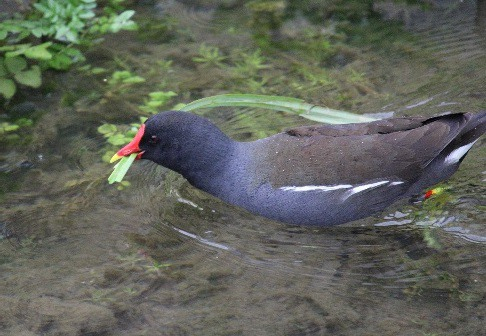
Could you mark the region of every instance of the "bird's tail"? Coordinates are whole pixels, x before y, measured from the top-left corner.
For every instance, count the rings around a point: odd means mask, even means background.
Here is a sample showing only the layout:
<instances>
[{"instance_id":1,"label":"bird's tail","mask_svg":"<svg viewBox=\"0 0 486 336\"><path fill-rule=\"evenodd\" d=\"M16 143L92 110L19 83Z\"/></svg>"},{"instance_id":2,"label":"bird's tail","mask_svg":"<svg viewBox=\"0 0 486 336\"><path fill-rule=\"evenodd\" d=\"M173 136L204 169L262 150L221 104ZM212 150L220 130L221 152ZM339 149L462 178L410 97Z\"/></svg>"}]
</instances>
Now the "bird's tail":
<instances>
[{"instance_id":1,"label":"bird's tail","mask_svg":"<svg viewBox=\"0 0 486 336\"><path fill-rule=\"evenodd\" d=\"M473 145L486 131L486 110L478 113L468 113L463 115L466 119L466 123L460 132L448 146L443 150L443 154L445 154L445 161L449 163L459 163L462 161L469 150Z\"/></svg>"},{"instance_id":2,"label":"bird's tail","mask_svg":"<svg viewBox=\"0 0 486 336\"><path fill-rule=\"evenodd\" d=\"M460 141L461 144L467 144L475 141L486 132L486 111L482 111L476 114L471 113L464 115L469 119L467 123L463 129L460 134L456 139Z\"/></svg>"},{"instance_id":3,"label":"bird's tail","mask_svg":"<svg viewBox=\"0 0 486 336\"><path fill-rule=\"evenodd\" d=\"M410 194L415 196L414 201L422 201L435 193L435 189L427 191L425 194L420 194L417 199L416 193L428 187L446 179L454 173L470 149L486 131L486 110L478 113L470 113L449 115L460 125L460 129L450 142L443 148L439 155L432 160L429 164L429 168L419 181L410 190Z\"/></svg>"}]
</instances>

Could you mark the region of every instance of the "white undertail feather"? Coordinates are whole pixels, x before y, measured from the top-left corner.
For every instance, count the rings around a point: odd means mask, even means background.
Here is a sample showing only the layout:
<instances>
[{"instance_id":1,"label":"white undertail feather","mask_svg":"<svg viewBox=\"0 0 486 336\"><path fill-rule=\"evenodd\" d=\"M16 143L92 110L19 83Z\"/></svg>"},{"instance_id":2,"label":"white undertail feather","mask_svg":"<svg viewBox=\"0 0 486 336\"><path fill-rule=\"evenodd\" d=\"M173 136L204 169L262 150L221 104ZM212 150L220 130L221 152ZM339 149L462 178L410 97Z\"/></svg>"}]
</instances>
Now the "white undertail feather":
<instances>
[{"instance_id":1,"label":"white undertail feather","mask_svg":"<svg viewBox=\"0 0 486 336\"><path fill-rule=\"evenodd\" d=\"M444 159L444 163L448 165L453 164L459 162L464 155L465 155L478 139L477 139L471 143L462 146L454 150Z\"/></svg>"}]
</instances>

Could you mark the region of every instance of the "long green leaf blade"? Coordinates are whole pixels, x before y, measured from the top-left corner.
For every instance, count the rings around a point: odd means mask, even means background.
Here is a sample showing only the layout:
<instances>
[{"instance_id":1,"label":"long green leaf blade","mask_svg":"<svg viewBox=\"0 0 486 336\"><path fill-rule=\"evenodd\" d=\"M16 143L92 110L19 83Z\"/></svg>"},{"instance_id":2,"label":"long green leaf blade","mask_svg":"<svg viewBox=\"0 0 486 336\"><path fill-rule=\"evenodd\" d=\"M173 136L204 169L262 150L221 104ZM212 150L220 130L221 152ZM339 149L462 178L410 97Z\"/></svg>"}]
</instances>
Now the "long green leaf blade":
<instances>
[{"instance_id":1,"label":"long green leaf blade","mask_svg":"<svg viewBox=\"0 0 486 336\"><path fill-rule=\"evenodd\" d=\"M204 98L194 101L182 107L180 110L185 111L190 111L201 108L226 107L253 107L280 111L297 114L305 118L316 121L325 123L336 124L364 122L369 122L376 119L370 117L333 109L318 106L307 103L300 99L288 97L246 94L224 94Z\"/></svg>"},{"instance_id":2,"label":"long green leaf blade","mask_svg":"<svg viewBox=\"0 0 486 336\"><path fill-rule=\"evenodd\" d=\"M109 184L113 184L115 182L121 182L126 174L128 170L134 161L137 155L137 153L135 153L128 156L126 156L122 157L118 163L114 166L114 169L108 179Z\"/></svg>"}]
</instances>

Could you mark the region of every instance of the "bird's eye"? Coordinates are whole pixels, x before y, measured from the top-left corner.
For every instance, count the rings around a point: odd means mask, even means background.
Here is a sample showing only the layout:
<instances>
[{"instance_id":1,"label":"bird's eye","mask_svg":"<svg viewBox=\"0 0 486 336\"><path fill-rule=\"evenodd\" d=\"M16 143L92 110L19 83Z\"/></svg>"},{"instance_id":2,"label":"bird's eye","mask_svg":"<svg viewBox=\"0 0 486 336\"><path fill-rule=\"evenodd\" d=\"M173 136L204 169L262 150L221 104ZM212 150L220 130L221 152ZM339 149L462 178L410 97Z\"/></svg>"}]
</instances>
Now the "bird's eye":
<instances>
[{"instance_id":1,"label":"bird's eye","mask_svg":"<svg viewBox=\"0 0 486 336\"><path fill-rule=\"evenodd\" d=\"M159 140L157 136L156 135L152 135L149 139L148 142L151 144L156 144L158 141Z\"/></svg>"}]
</instances>

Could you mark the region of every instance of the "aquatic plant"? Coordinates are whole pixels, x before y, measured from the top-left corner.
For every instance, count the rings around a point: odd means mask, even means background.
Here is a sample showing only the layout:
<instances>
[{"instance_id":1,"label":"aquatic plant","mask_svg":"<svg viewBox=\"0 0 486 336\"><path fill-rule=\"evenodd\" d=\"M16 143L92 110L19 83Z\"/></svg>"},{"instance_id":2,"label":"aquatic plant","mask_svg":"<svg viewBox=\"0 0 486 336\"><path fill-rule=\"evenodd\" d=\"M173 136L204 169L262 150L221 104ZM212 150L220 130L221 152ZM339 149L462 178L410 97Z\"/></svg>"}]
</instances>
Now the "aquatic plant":
<instances>
[{"instance_id":1,"label":"aquatic plant","mask_svg":"<svg viewBox=\"0 0 486 336\"><path fill-rule=\"evenodd\" d=\"M122 145L128 143L133 137L136 133L141 123L133 123L128 126L128 129L126 126L119 128L114 124L104 123L96 129L106 140L109 145L105 147L105 151L101 159L106 162L110 162L111 157L116 153L114 149ZM120 163L114 173L112 178L110 175L110 183L117 182L121 182L123 181L115 176L119 175L125 175L126 171L130 165L124 170L123 163ZM129 183L119 185L119 190L129 186ZM143 123L146 118L141 117L139 122Z\"/></svg>"},{"instance_id":2,"label":"aquatic plant","mask_svg":"<svg viewBox=\"0 0 486 336\"><path fill-rule=\"evenodd\" d=\"M311 86L318 86L321 88L324 86L331 86L335 84L335 82L329 75L327 70L322 68L306 66L302 66L296 65L295 68L295 72L302 76L305 81L304 83L293 82L295 88L301 88L297 85L303 85L303 89L307 89Z\"/></svg>"},{"instance_id":3,"label":"aquatic plant","mask_svg":"<svg viewBox=\"0 0 486 336\"><path fill-rule=\"evenodd\" d=\"M116 164L112 173L109 177L108 180L109 183L112 184L116 182L120 182L121 183L123 179L131 165L134 161L137 155L138 154L131 154L131 155L123 157L121 161ZM111 159L110 162L112 161Z\"/></svg>"},{"instance_id":4,"label":"aquatic plant","mask_svg":"<svg viewBox=\"0 0 486 336\"><path fill-rule=\"evenodd\" d=\"M163 273L161 272L168 269L173 265L170 263L161 263L155 260L153 260L151 265L146 266L146 272L150 274L155 274L158 276L159 276Z\"/></svg>"},{"instance_id":5,"label":"aquatic plant","mask_svg":"<svg viewBox=\"0 0 486 336\"><path fill-rule=\"evenodd\" d=\"M102 134L107 140L107 142L115 146L123 145L126 142L131 140L136 133L136 126L131 126L133 127L127 131L129 132L120 132L116 125L106 123L98 127L98 132Z\"/></svg>"},{"instance_id":6,"label":"aquatic plant","mask_svg":"<svg viewBox=\"0 0 486 336\"><path fill-rule=\"evenodd\" d=\"M200 56L193 57L192 60L197 63L201 63L205 65L222 66L222 60L223 62L226 58L226 57L222 55L218 47L208 46L205 43L201 44L198 51L199 55Z\"/></svg>"},{"instance_id":7,"label":"aquatic plant","mask_svg":"<svg viewBox=\"0 0 486 336\"><path fill-rule=\"evenodd\" d=\"M64 1L40 0L33 4L33 9L23 17L17 17L0 22L0 95L8 100L14 96L19 84L37 88L42 84L41 70L47 69L66 70L73 64L85 60L83 53L74 45L88 46L100 41L100 37L107 33L115 33L121 30L133 30L138 27L131 19L135 12L128 10L116 15L115 9L109 5L105 6L105 14L97 16L95 10L97 6L96 0L68 0ZM113 3L118 5L119 1Z\"/></svg>"},{"instance_id":8,"label":"aquatic plant","mask_svg":"<svg viewBox=\"0 0 486 336\"><path fill-rule=\"evenodd\" d=\"M16 93L17 87L16 83L21 84L35 88L38 88L41 84L41 68L37 65L28 66L27 62L25 57L19 56L3 57L0 55L0 93L4 98L9 99ZM39 59L35 54L31 54L30 57ZM0 53L3 50L0 47Z\"/></svg>"},{"instance_id":9,"label":"aquatic plant","mask_svg":"<svg viewBox=\"0 0 486 336\"><path fill-rule=\"evenodd\" d=\"M148 93L149 99L145 101L143 105L138 107L143 111L152 114L156 114L161 106L166 105L172 97L177 96L176 92L170 91L157 91Z\"/></svg>"},{"instance_id":10,"label":"aquatic plant","mask_svg":"<svg viewBox=\"0 0 486 336\"><path fill-rule=\"evenodd\" d=\"M270 67L268 64L264 64L266 58L262 54L261 50L257 49L256 51L252 52L247 52L249 53L243 52L239 53L239 60L235 62L235 66L232 71L238 76L247 78L251 78L257 75L260 70L267 69Z\"/></svg>"},{"instance_id":11,"label":"aquatic plant","mask_svg":"<svg viewBox=\"0 0 486 336\"><path fill-rule=\"evenodd\" d=\"M0 122L0 143L5 142L17 142L17 144L20 139L20 137L17 133L20 129L29 127L33 125L33 120L26 118L20 118L11 122L7 121Z\"/></svg>"},{"instance_id":12,"label":"aquatic plant","mask_svg":"<svg viewBox=\"0 0 486 336\"><path fill-rule=\"evenodd\" d=\"M288 97L245 94L223 94L204 98L194 101L181 108L182 111L191 111L195 109L203 108L222 107L220 106L232 107L236 106L243 107L250 107L267 109L286 112L296 114L307 119L324 123L337 124L344 123L367 122L375 120L373 118L344 111L340 111L311 104L305 102L301 99Z\"/></svg>"},{"instance_id":13,"label":"aquatic plant","mask_svg":"<svg viewBox=\"0 0 486 336\"><path fill-rule=\"evenodd\" d=\"M115 71L112 75L111 79L107 81L109 85L128 84L134 84L144 82L145 80L144 78L133 74L131 72L124 70L126 71Z\"/></svg>"},{"instance_id":14,"label":"aquatic plant","mask_svg":"<svg viewBox=\"0 0 486 336\"><path fill-rule=\"evenodd\" d=\"M22 127L31 126L34 122L30 119L25 118L21 118L19 119L18 119L13 122L4 122L0 123L0 134L2 134L15 131Z\"/></svg>"},{"instance_id":15,"label":"aquatic plant","mask_svg":"<svg viewBox=\"0 0 486 336\"><path fill-rule=\"evenodd\" d=\"M246 87L247 87L249 92L257 93L261 93L263 94L267 92L266 88L264 87L266 86L268 82L268 78L257 79L249 78L244 82L244 83Z\"/></svg>"}]
</instances>

